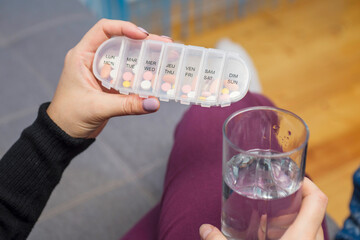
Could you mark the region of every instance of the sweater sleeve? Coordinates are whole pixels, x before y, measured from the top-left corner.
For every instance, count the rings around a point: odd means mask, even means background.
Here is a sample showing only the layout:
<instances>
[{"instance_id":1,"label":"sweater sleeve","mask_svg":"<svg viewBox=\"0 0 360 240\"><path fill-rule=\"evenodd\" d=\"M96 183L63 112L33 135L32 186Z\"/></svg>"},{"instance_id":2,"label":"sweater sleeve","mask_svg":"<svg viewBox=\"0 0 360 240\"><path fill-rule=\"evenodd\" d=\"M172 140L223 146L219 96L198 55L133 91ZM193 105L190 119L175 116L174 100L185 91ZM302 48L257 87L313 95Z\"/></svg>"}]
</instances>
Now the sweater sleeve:
<instances>
[{"instance_id":1,"label":"sweater sleeve","mask_svg":"<svg viewBox=\"0 0 360 240\"><path fill-rule=\"evenodd\" d=\"M46 204L53 190L60 180L63 172L73 158L83 151L93 143L96 139L86 139L74 138L68 135L53 122L46 112L49 103L45 103L40 106L37 118L34 123L24 130L19 138L3 157L0 161L0 239L26 239Z\"/></svg>"}]
</instances>

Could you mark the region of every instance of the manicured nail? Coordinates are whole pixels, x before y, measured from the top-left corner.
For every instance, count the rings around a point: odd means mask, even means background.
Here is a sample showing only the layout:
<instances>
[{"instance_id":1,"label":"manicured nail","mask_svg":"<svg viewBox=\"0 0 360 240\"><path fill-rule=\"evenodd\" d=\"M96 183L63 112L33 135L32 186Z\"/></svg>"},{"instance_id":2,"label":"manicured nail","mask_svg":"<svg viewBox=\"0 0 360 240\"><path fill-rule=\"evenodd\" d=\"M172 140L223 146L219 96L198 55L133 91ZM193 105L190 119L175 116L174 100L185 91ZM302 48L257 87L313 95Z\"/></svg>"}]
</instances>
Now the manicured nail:
<instances>
[{"instance_id":1,"label":"manicured nail","mask_svg":"<svg viewBox=\"0 0 360 240\"><path fill-rule=\"evenodd\" d=\"M145 29L141 27L137 27L140 31L148 35L149 35L149 32L145 30Z\"/></svg>"},{"instance_id":2,"label":"manicured nail","mask_svg":"<svg viewBox=\"0 0 360 240\"><path fill-rule=\"evenodd\" d=\"M169 39L169 40L173 41L174 40L170 37L165 35L161 35L161 37Z\"/></svg>"},{"instance_id":3,"label":"manicured nail","mask_svg":"<svg viewBox=\"0 0 360 240\"><path fill-rule=\"evenodd\" d=\"M212 232L212 228L208 225L207 224L203 224L203 226L202 224L199 231L200 233L200 235L202 239L206 239L207 236Z\"/></svg>"},{"instance_id":4,"label":"manicured nail","mask_svg":"<svg viewBox=\"0 0 360 240\"><path fill-rule=\"evenodd\" d=\"M145 111L152 112L156 111L159 107L159 103L157 99L153 98L148 98L144 100L143 101L143 108Z\"/></svg>"}]
</instances>

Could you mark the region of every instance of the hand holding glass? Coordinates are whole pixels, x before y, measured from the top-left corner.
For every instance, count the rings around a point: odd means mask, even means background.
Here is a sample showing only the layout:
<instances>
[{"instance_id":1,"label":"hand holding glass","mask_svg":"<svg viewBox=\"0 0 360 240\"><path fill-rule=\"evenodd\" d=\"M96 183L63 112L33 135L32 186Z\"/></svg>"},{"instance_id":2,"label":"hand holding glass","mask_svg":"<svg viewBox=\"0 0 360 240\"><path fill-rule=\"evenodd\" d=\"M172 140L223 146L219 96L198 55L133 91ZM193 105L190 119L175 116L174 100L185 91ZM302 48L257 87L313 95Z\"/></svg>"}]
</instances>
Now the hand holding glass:
<instances>
[{"instance_id":1,"label":"hand holding glass","mask_svg":"<svg viewBox=\"0 0 360 240\"><path fill-rule=\"evenodd\" d=\"M301 188L304 177L307 145L309 134L308 128L304 121L294 114L285 110L269 107L255 107L242 110L231 115L225 122L223 129L223 187L222 210L222 231L228 239L258 239L262 240L269 239L279 239L295 219L300 209L302 196Z\"/></svg>"}]
</instances>

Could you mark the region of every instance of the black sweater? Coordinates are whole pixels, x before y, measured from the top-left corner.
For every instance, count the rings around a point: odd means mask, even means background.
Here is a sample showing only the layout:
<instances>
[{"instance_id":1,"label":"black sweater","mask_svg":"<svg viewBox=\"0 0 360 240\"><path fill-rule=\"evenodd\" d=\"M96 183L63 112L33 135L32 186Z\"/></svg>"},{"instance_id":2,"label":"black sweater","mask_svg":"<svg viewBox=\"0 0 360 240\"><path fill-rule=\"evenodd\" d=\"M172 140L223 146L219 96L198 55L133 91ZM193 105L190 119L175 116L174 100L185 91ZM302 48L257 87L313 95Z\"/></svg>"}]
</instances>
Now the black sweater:
<instances>
[{"instance_id":1,"label":"black sweater","mask_svg":"<svg viewBox=\"0 0 360 240\"><path fill-rule=\"evenodd\" d=\"M0 161L0 240L26 239L46 204L53 190L60 180L63 172L73 158L84 150L96 140L94 139L85 139L73 138L60 129L50 118L45 111L50 103L45 103L40 106L37 118L34 123L23 131L20 137L4 156Z\"/></svg>"}]
</instances>

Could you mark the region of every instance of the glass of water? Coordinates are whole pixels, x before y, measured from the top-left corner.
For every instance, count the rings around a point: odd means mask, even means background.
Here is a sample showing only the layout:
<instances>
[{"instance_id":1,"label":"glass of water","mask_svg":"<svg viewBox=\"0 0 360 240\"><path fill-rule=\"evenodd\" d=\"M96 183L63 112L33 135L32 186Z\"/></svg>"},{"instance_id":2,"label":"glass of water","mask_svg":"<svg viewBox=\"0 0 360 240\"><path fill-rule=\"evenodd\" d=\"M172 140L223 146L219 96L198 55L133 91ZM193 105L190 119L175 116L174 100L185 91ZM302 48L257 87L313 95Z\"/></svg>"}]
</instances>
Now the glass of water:
<instances>
[{"instance_id":1,"label":"glass of water","mask_svg":"<svg viewBox=\"0 0 360 240\"><path fill-rule=\"evenodd\" d=\"M309 132L307 125L300 117L288 111L272 107L265 106L248 108L234 113L225 121L223 128L223 164L222 168L223 180L222 209L222 231L228 239L241 239L252 240L279 239L295 219L300 209L302 197L301 188L304 176L306 155Z\"/></svg>"}]
</instances>

